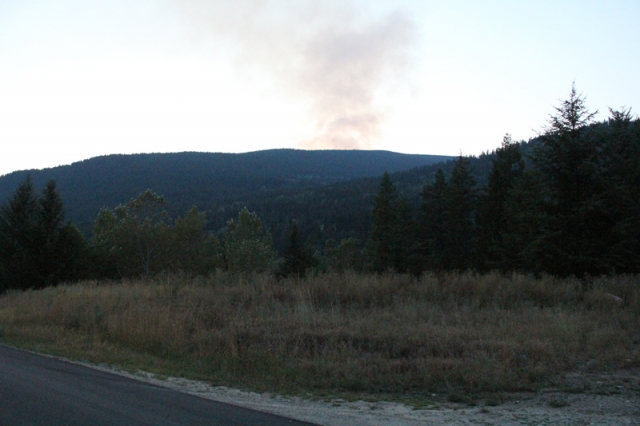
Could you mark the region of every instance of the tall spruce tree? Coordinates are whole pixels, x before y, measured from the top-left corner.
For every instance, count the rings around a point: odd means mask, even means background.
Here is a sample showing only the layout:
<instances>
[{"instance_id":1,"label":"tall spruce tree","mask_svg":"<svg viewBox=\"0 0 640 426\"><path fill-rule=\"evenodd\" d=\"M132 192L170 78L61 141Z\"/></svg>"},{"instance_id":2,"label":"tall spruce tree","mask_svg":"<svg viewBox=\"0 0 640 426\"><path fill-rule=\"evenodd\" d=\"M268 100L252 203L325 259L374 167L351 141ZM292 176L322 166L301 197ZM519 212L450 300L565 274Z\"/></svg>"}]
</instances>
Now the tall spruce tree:
<instances>
[{"instance_id":1,"label":"tall spruce tree","mask_svg":"<svg viewBox=\"0 0 640 426\"><path fill-rule=\"evenodd\" d=\"M33 184L29 175L24 182L20 184L6 205L0 207L0 259L2 266L0 271L2 275L0 289L27 289L38 283L38 275L35 263L38 256L38 218L39 208L38 201L34 194Z\"/></svg>"},{"instance_id":2,"label":"tall spruce tree","mask_svg":"<svg viewBox=\"0 0 640 426\"><path fill-rule=\"evenodd\" d=\"M543 263L539 266L543 271L561 276L605 273L606 266L602 261L602 241L599 229L599 220L598 195L603 189L600 171L601 150L594 132L590 128L596 112L589 112L585 98L577 92L574 84L568 98L556 109L556 113L550 116L549 123L541 137L542 143L531 157L541 178L544 192L542 202L543 214L538 216L545 219L540 223L540 233L532 244L533 250L529 250L529 256L537 256Z\"/></svg>"},{"instance_id":3,"label":"tall spruce tree","mask_svg":"<svg viewBox=\"0 0 640 426\"><path fill-rule=\"evenodd\" d=\"M432 270L439 271L445 269L444 251L446 234L445 229L445 222L447 215L447 210L448 206L446 201L448 188L445 176L441 168L437 170L433 184L425 185L421 193L422 200L420 222L418 228L419 234L417 238L420 263L420 268L414 272L421 272L424 270Z\"/></svg>"},{"instance_id":4,"label":"tall spruce tree","mask_svg":"<svg viewBox=\"0 0 640 426\"><path fill-rule=\"evenodd\" d=\"M373 271L380 273L390 271L405 272L407 263L407 248L404 244L404 238L407 225L407 216L401 212L401 203L398 199L398 194L389 174L385 172L382 176L378 192L375 198L372 214L372 227L367 249L369 257L370 266Z\"/></svg>"},{"instance_id":5,"label":"tall spruce tree","mask_svg":"<svg viewBox=\"0 0 640 426\"><path fill-rule=\"evenodd\" d=\"M50 180L46 185L39 200L39 212L37 237L39 254L37 258L37 268L41 286L47 286L57 281L62 275L67 265L64 258L65 252L64 247L62 247L61 232L64 225L64 211L63 204L60 198L57 190L55 181Z\"/></svg>"},{"instance_id":6,"label":"tall spruce tree","mask_svg":"<svg viewBox=\"0 0 640 426\"><path fill-rule=\"evenodd\" d=\"M86 244L84 238L73 224L64 224L64 209L54 181L50 179L39 198L35 197L30 177L28 178L18 187L7 205L0 208L0 261L1 285L3 289L16 288L16 289L41 288L65 281L75 280L80 277L80 262L83 255L82 250Z\"/></svg>"},{"instance_id":7,"label":"tall spruce tree","mask_svg":"<svg viewBox=\"0 0 640 426\"><path fill-rule=\"evenodd\" d=\"M445 240L443 258L445 269L462 271L473 267L476 253L477 231L476 223L477 199L476 181L471 171L468 157L459 156L455 161L451 176L447 188L446 197L447 213L444 224Z\"/></svg>"},{"instance_id":8,"label":"tall spruce tree","mask_svg":"<svg viewBox=\"0 0 640 426\"><path fill-rule=\"evenodd\" d=\"M294 220L290 226L288 243L285 249L284 256L284 261L278 271L278 275L283 276L294 276L300 278L304 278L308 270L316 265L317 263L310 245L301 243L297 224Z\"/></svg>"},{"instance_id":9,"label":"tall spruce tree","mask_svg":"<svg viewBox=\"0 0 640 426\"><path fill-rule=\"evenodd\" d=\"M631 273L640 273L640 200L638 196L640 192L640 120L632 117L630 109L610 110L611 116L604 131L599 133L599 137L604 139L603 148L600 174L604 182L605 189L599 197L600 204L600 228L603 228L602 243L607 245L602 256L606 258L608 272Z\"/></svg>"},{"instance_id":10,"label":"tall spruce tree","mask_svg":"<svg viewBox=\"0 0 640 426\"><path fill-rule=\"evenodd\" d=\"M518 265L517 257L507 243L505 236L510 233L513 226L514 218L509 215L507 204L514 189L524 174L525 164L518 144L512 141L511 137L508 133L504 138L501 148L497 149L495 157L492 161L492 168L489 174L488 183L479 202L479 231L477 265L479 269L484 270L498 269L505 271L517 269Z\"/></svg>"}]
</instances>

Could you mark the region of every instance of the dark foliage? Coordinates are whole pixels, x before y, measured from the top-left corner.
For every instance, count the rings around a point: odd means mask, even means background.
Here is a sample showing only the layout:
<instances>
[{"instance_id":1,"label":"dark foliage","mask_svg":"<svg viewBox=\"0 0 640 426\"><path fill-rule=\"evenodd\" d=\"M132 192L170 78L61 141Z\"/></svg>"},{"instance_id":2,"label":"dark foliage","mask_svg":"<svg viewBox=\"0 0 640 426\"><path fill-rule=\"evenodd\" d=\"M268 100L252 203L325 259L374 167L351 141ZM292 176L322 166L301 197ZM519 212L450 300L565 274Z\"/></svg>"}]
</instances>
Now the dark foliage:
<instances>
[{"instance_id":1,"label":"dark foliage","mask_svg":"<svg viewBox=\"0 0 640 426\"><path fill-rule=\"evenodd\" d=\"M403 273L407 271L409 262L409 249L413 237L411 213L406 203L398 199L397 191L388 173L385 172L380 182L379 189L374 201L371 234L367 248L371 270L381 273L391 271Z\"/></svg>"},{"instance_id":2,"label":"dark foliage","mask_svg":"<svg viewBox=\"0 0 640 426\"><path fill-rule=\"evenodd\" d=\"M84 250L87 242L74 225L64 223L64 209L56 188L55 181L51 180L47 183L40 197L35 197L32 180L28 177L20 184L7 204L0 209L0 290L38 288L54 285L62 281L70 281L82 277Z\"/></svg>"},{"instance_id":3,"label":"dark foliage","mask_svg":"<svg viewBox=\"0 0 640 426\"><path fill-rule=\"evenodd\" d=\"M284 252L284 260L279 269L278 274L283 277L294 276L301 278L305 277L309 269L314 267L318 263L313 254L313 250L309 244L303 244L299 235L297 223L295 221L290 224L289 241Z\"/></svg>"},{"instance_id":4,"label":"dark foliage","mask_svg":"<svg viewBox=\"0 0 640 426\"><path fill-rule=\"evenodd\" d=\"M513 270L519 265L513 255L514 249L508 243L508 236L516 231L513 228L513 219L509 214L507 202L514 189L521 181L525 168L525 164L519 145L513 142L510 135L506 135L503 140L503 144L496 152L488 178L488 183L479 201L478 211L479 235L477 258L478 269L485 270L499 269L503 271Z\"/></svg>"},{"instance_id":5,"label":"dark foliage","mask_svg":"<svg viewBox=\"0 0 640 426\"><path fill-rule=\"evenodd\" d=\"M540 137L515 144L507 134L500 149L474 157L461 157L433 164L440 157L403 155L384 152L274 150L245 154L159 154L102 157L33 174L40 180L46 174L60 179L72 218L77 218L86 234L93 223L92 245L72 224L65 224L63 204L54 180L47 182L41 195L36 198L30 177L18 183L23 172L0 177L0 197L9 200L0 210L0 288L38 288L81 277L114 277L175 272L204 275L219 266L232 272L271 271L279 263L279 274L304 276L310 268L422 274L426 271L497 270L584 277L604 274L640 272L640 121L628 109L612 110L608 122L596 123L574 86L567 100L557 107ZM11 196L2 192L17 188Z\"/></svg>"},{"instance_id":6,"label":"dark foliage","mask_svg":"<svg viewBox=\"0 0 640 426\"><path fill-rule=\"evenodd\" d=\"M412 155L381 151L346 151L340 150L312 151L281 149L238 154L190 152L167 154L112 155L99 157L51 169L16 172L0 177L0 203L4 203L29 173L35 186L44 186L48 179L56 180L69 217L88 237L94 220L102 207L112 208L125 203L149 188L165 197L169 214L173 217L184 215L194 204L207 213L209 229L218 231L245 206L258 212L261 216L271 216L257 205L269 200L263 209L278 208L278 217L289 216L278 200L297 201L308 191L321 190L332 184L364 177L377 177L385 171L396 172L439 162L451 158L446 156ZM281 243L286 242L288 225L296 215L279 221Z\"/></svg>"}]
</instances>

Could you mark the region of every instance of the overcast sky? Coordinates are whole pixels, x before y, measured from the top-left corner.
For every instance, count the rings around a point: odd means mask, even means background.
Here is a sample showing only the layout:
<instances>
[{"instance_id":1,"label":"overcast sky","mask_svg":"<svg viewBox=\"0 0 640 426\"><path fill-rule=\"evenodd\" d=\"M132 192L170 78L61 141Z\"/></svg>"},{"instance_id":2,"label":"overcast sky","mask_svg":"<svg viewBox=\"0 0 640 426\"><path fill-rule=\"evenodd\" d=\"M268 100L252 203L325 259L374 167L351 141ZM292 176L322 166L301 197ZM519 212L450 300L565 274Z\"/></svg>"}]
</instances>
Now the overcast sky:
<instances>
[{"instance_id":1,"label":"overcast sky","mask_svg":"<svg viewBox=\"0 0 640 426\"><path fill-rule=\"evenodd\" d=\"M506 132L518 140L533 137L545 124L549 113L568 93L574 81L600 119L606 119L609 107L640 107L640 54L640 0L570 1L293 0L0 0L0 175L16 170L51 167L105 154L120 153L200 151L211 152L244 152L274 148L334 149L382 149L407 153L473 155L497 148Z\"/></svg>"}]
</instances>

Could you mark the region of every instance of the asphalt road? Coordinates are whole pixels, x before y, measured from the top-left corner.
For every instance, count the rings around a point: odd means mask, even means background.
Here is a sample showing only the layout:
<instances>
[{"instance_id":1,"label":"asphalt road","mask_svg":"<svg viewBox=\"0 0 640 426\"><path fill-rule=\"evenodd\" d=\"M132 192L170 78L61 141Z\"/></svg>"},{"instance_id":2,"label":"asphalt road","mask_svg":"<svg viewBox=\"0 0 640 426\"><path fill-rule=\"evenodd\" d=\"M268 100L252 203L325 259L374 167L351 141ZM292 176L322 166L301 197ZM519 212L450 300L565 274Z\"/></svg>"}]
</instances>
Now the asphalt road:
<instances>
[{"instance_id":1,"label":"asphalt road","mask_svg":"<svg viewBox=\"0 0 640 426\"><path fill-rule=\"evenodd\" d=\"M112 426L125 425L234 425L299 426L311 424L213 401L163 388L57 359L43 356L0 345L0 425L66 425L108 425Z\"/></svg>"}]
</instances>

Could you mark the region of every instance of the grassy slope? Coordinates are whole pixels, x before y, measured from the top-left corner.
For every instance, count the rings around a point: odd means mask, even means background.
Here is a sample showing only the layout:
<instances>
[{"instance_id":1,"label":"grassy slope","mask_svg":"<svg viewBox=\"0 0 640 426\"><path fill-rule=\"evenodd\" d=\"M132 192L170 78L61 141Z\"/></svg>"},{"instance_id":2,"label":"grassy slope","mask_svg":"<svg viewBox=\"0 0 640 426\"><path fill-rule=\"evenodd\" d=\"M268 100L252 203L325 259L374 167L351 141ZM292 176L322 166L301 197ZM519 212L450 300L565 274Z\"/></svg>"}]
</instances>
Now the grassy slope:
<instances>
[{"instance_id":1,"label":"grassy slope","mask_svg":"<svg viewBox=\"0 0 640 426\"><path fill-rule=\"evenodd\" d=\"M425 276L419 281L407 276L330 275L278 282L269 276L233 277L221 274L206 278L163 277L152 281L94 282L5 295L0 298L0 340L23 347L92 362L104 362L132 370L141 369L161 374L185 376L248 389L327 395L343 393L418 396L426 392L459 389L469 391L507 391L539 388L567 372L585 369L621 368L640 365L640 277L620 277L594 280L588 291L583 291L581 282L572 280L534 279L522 276L470 275ZM620 306L608 293L624 298Z\"/></svg>"}]
</instances>

